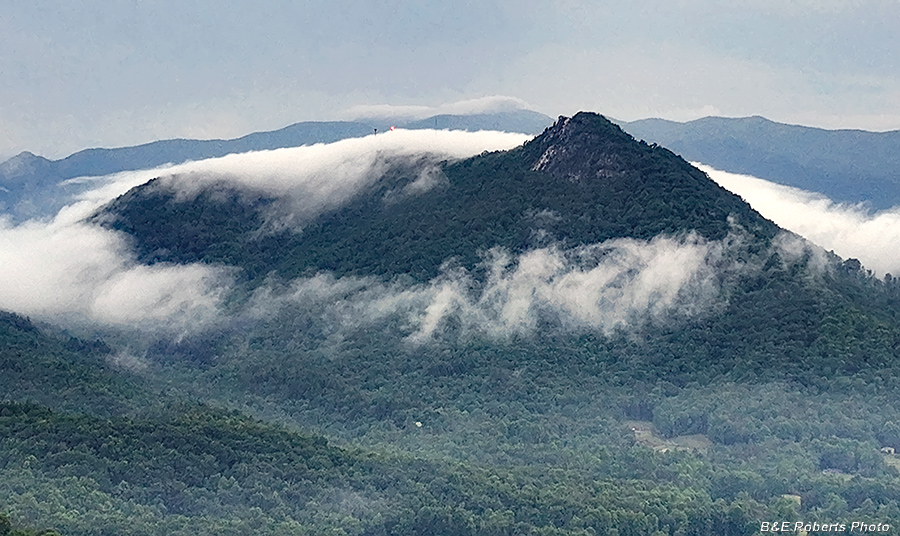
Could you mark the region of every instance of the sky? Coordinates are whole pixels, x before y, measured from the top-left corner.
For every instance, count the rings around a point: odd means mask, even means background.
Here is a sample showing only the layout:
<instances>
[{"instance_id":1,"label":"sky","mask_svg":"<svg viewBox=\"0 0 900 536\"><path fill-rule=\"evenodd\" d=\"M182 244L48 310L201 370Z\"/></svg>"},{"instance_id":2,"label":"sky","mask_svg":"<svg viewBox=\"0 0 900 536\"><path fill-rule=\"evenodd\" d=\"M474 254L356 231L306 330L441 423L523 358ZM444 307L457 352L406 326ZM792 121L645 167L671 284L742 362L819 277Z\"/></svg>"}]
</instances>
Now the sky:
<instances>
[{"instance_id":1,"label":"sky","mask_svg":"<svg viewBox=\"0 0 900 536\"><path fill-rule=\"evenodd\" d=\"M375 110L483 110L487 104L528 107L554 117L590 109L625 121L653 116L683 121L709 115L737 116L762 115L773 120L829 128L900 129L900 0L736 0L728 3L709 0L647 0L642 2L497 0L443 2L428 0L388 0L377 2L332 0L235 2L148 0L140 2L54 1L0 2L0 160L24 150L56 159L86 147L131 145L169 137L227 138L307 120L349 119Z\"/></svg>"}]
</instances>

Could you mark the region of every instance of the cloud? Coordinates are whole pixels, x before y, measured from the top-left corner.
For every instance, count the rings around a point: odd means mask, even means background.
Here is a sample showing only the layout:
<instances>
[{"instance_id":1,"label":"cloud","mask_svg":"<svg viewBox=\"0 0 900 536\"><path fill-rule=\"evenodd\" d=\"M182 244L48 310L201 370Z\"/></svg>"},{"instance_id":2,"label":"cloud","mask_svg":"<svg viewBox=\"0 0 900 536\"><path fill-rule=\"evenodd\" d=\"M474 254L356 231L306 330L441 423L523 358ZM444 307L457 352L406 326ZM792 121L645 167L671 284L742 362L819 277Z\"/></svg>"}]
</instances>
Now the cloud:
<instances>
[{"instance_id":1,"label":"cloud","mask_svg":"<svg viewBox=\"0 0 900 536\"><path fill-rule=\"evenodd\" d=\"M364 118L369 119L387 118L408 119L421 119L433 116L446 114L455 115L469 115L489 113L507 112L532 108L525 100L514 97L495 95L446 103L437 106L380 104L374 105L356 105L346 110L342 115L349 118L358 119Z\"/></svg>"},{"instance_id":2,"label":"cloud","mask_svg":"<svg viewBox=\"0 0 900 536\"><path fill-rule=\"evenodd\" d=\"M460 336L484 336L495 338L532 334L542 329L562 329L570 331L594 331L607 334L652 322L682 318L708 311L716 302L728 271L738 266L727 262L724 252L735 243L732 238L722 242L706 242L692 235L683 238L659 237L652 240L617 239L598 244L566 250L554 246L532 250L515 257L498 247L485 254L482 269L472 272L447 267L442 275L424 284L387 283L371 278L346 277L338 279L327 273L296 280L286 289L263 288L256 293L248 310L251 318L265 318L282 309L308 317L329 327L323 330L339 337L344 332L371 328L387 321L411 343L420 344L442 338L452 324Z\"/></svg>"},{"instance_id":3,"label":"cloud","mask_svg":"<svg viewBox=\"0 0 900 536\"><path fill-rule=\"evenodd\" d=\"M764 216L784 228L794 232L825 248L845 258L857 258L869 269L879 276L889 273L895 274L900 273L900 255L896 246L900 241L900 207L873 213L862 206L836 203L824 195L770 182L756 177L725 172L700 164L695 164L721 186L740 196Z\"/></svg>"},{"instance_id":4,"label":"cloud","mask_svg":"<svg viewBox=\"0 0 900 536\"><path fill-rule=\"evenodd\" d=\"M141 266L134 261L121 235L98 227L59 218L50 222L30 222L14 227L5 221L0 222L0 308L47 319L56 319L69 323L99 322L111 326L128 326L151 330L159 329L182 330L193 328L213 320L222 297L221 289L227 286L230 279L226 271L202 265L180 266L163 265Z\"/></svg>"},{"instance_id":5,"label":"cloud","mask_svg":"<svg viewBox=\"0 0 900 536\"><path fill-rule=\"evenodd\" d=\"M411 165L417 169L415 178L403 190L403 194L418 194L442 182L435 176L434 167L441 161L463 159L485 151L510 149L526 142L531 136L520 134L485 131L476 132L397 129L377 135L342 140L334 143L237 154L170 167L162 171L159 186L173 191L182 199L189 199L202 191L228 185L279 200L273 208L274 214L283 224L302 222L332 208L340 206L374 183L393 167Z\"/></svg>"},{"instance_id":6,"label":"cloud","mask_svg":"<svg viewBox=\"0 0 900 536\"><path fill-rule=\"evenodd\" d=\"M419 330L412 337L417 340L430 338L449 314L456 312L470 329L482 330L493 336L533 332L544 319L555 321L568 328L597 330L607 333L636 323L695 308L715 296L714 271L709 261L718 249L692 236L681 240L661 236L648 242L629 239L620 239L567 251L551 248L542 248L527 252L514 259L501 250L493 250L487 263L489 274L484 286L468 284L468 278L450 278L433 282L434 295L422 318Z\"/></svg>"},{"instance_id":7,"label":"cloud","mask_svg":"<svg viewBox=\"0 0 900 536\"><path fill-rule=\"evenodd\" d=\"M74 223L90 216L101 207L135 187L156 179L159 186L173 192L182 200L190 199L202 191L213 188L228 187L243 189L255 194L290 201L284 208L289 209L295 217L310 217L346 202L367 186L372 184L394 165L411 164L415 169L415 176L404 189L403 194L420 194L441 182L434 166L441 162L467 158L486 151L505 150L521 145L532 137L524 134L484 131L477 132L398 129L376 135L342 140L334 143L242 153L144 170L122 172L102 177L82 177L71 179L65 183L81 183L80 191L56 217L62 223Z\"/></svg>"}]
</instances>

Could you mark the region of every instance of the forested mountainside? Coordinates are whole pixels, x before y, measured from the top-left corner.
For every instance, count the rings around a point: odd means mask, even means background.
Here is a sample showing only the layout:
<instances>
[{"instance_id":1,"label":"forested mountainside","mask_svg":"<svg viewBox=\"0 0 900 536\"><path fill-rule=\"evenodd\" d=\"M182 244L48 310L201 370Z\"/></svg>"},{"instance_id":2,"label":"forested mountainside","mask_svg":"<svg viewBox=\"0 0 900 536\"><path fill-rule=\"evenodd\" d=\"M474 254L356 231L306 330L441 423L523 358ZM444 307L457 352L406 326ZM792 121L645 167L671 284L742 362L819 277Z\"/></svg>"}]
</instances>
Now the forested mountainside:
<instances>
[{"instance_id":1,"label":"forested mountainside","mask_svg":"<svg viewBox=\"0 0 900 536\"><path fill-rule=\"evenodd\" d=\"M708 117L682 123L658 119L649 119L620 123L624 129L637 138L665 146L690 161L703 163L722 170L751 175L782 184L824 194L835 201L849 203L865 202L875 209L888 209L900 203L900 131L872 132L857 130L830 130L777 123L761 117L730 118Z\"/></svg>"},{"instance_id":2,"label":"forested mountainside","mask_svg":"<svg viewBox=\"0 0 900 536\"><path fill-rule=\"evenodd\" d=\"M173 267L190 261L231 268L238 275L216 323L187 333L136 332L126 346L132 360L123 365L120 330L104 343L89 343L39 327L15 314L0 316L4 368L21 376L0 407L0 510L19 522L72 534L197 534L514 535L752 535L763 521L896 523L900 518L900 459L886 449L900 449L900 286L894 278L877 279L856 261L839 259L772 224L667 149L639 142L599 115L584 113L560 121L523 147L462 160L392 159L342 203L315 205L224 177L161 177L120 196L89 220L127 234L141 261ZM71 386L44 370L78 370ZM64 404L42 392L69 388Z\"/></svg>"},{"instance_id":3,"label":"forested mountainside","mask_svg":"<svg viewBox=\"0 0 900 536\"><path fill-rule=\"evenodd\" d=\"M112 369L107 360L114 351L101 341L86 341L63 334L48 334L36 326L27 318L5 312L0 313L0 400L29 400L63 410L83 410L88 408L97 415L112 415L126 411L128 400L139 394L139 387L125 375Z\"/></svg>"},{"instance_id":4,"label":"forested mountainside","mask_svg":"<svg viewBox=\"0 0 900 536\"><path fill-rule=\"evenodd\" d=\"M51 530L44 530L38 531L25 527L17 526L12 522L7 515L0 513L0 535L7 536L58 536L58 532Z\"/></svg>"},{"instance_id":5,"label":"forested mountainside","mask_svg":"<svg viewBox=\"0 0 900 536\"><path fill-rule=\"evenodd\" d=\"M618 527L622 533L642 534L649 529L688 534L740 534L750 522L747 510L761 507L753 501L714 501L704 494L686 493L673 485L643 480L599 479L564 469L539 470L520 467L489 468L336 448L320 437L312 437L255 421L237 414L202 407L180 408L153 419L100 419L83 415L56 414L38 406L0 404L0 427L3 431L4 478L0 483L10 507L40 518L42 523L63 527L66 534L383 534L586 534L586 527Z\"/></svg>"},{"instance_id":6,"label":"forested mountainside","mask_svg":"<svg viewBox=\"0 0 900 536\"><path fill-rule=\"evenodd\" d=\"M4 314L0 320L4 379L11 374L16 381L3 384L4 399L0 404L0 507L17 521L15 530L7 514L0 512L0 532L12 536L58 533L18 528L20 520L58 528L62 534L283 534L287 533L450 534L583 533L583 525L613 525L635 532L654 526L693 534L730 533L749 522L738 501L715 501L704 495L685 494L670 484L639 480L618 482L586 476L575 470L553 469L550 473L529 467L486 467L381 450L377 452L331 446L325 438L248 418L236 411L223 410L160 393L148 394L154 380L112 376L109 364L91 356L109 352L98 345L46 333L18 315ZM639 511L647 501L661 505L651 513ZM56 411L29 401L38 400L71 411ZM644 460L646 472L656 470ZM562 527L575 521L571 531Z\"/></svg>"}]
</instances>

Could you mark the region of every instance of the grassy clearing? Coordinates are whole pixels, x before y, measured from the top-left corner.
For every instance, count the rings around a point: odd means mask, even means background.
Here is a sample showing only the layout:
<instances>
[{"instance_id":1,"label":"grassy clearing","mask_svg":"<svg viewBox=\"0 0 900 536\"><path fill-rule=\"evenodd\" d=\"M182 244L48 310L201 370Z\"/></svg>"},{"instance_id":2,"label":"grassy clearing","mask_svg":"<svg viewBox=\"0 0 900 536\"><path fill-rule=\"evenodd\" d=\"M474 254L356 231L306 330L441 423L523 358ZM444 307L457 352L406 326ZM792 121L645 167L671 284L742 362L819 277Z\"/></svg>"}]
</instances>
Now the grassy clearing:
<instances>
[{"instance_id":1,"label":"grassy clearing","mask_svg":"<svg viewBox=\"0 0 900 536\"><path fill-rule=\"evenodd\" d=\"M658 435L652 423L648 421L626 421L626 426L630 428L634 435L637 442L642 445L660 452L678 451L680 450L705 452L713 444L707 436L700 434L695 434L679 436L667 439Z\"/></svg>"}]
</instances>

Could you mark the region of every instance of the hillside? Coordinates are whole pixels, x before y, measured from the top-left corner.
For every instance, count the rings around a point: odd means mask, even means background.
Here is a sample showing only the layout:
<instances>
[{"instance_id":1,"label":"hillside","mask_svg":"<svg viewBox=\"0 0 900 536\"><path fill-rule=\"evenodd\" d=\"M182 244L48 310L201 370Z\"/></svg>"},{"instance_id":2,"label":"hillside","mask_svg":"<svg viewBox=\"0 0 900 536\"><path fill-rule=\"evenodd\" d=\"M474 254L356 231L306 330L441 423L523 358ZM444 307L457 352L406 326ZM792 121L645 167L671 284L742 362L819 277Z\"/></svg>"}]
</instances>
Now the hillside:
<instances>
[{"instance_id":1,"label":"hillside","mask_svg":"<svg viewBox=\"0 0 900 536\"><path fill-rule=\"evenodd\" d=\"M594 481L573 471L554 471L551 475L525 469L491 469L380 455L338 448L319 437L306 435L256 421L235 413L204 407L175 408L152 420L119 418L100 420L86 416L56 414L38 406L0 403L1 451L8 463L0 469L0 488L7 498L4 506L36 515L71 535L190 534L357 534L448 535L544 533L551 534L584 534L585 527L604 528L611 525L628 534L650 529L689 534L743 534L751 519L741 508L761 508L755 501L714 501L702 494L684 493L672 485L637 482L618 484ZM17 491L23 487L44 498L36 509ZM659 504L652 512L640 512L646 502Z\"/></svg>"},{"instance_id":2,"label":"hillside","mask_svg":"<svg viewBox=\"0 0 900 536\"><path fill-rule=\"evenodd\" d=\"M656 119L620 123L625 130L639 139L664 146L690 161L701 162L715 168L736 173L748 174L778 183L824 194L836 201L850 203L867 202L873 209L886 209L900 204L900 131L872 132L857 130L829 130L777 123L761 117L731 118L708 117L684 123Z\"/></svg>"},{"instance_id":3,"label":"hillside","mask_svg":"<svg viewBox=\"0 0 900 536\"><path fill-rule=\"evenodd\" d=\"M100 340L86 341L60 333L48 333L33 324L29 319L0 310L0 400L14 400L40 403L57 409L83 411L88 409L98 415L111 415L127 411L135 398L143 394L142 381L114 369L111 363L114 357L112 349Z\"/></svg>"}]
</instances>

